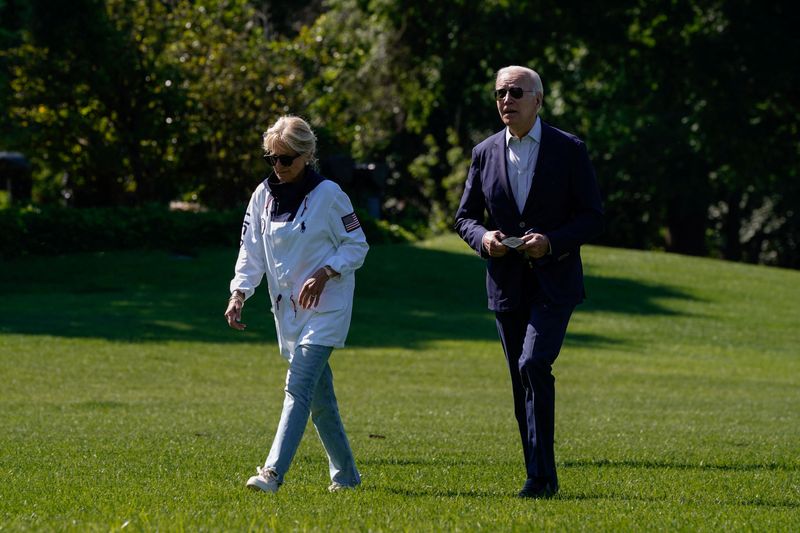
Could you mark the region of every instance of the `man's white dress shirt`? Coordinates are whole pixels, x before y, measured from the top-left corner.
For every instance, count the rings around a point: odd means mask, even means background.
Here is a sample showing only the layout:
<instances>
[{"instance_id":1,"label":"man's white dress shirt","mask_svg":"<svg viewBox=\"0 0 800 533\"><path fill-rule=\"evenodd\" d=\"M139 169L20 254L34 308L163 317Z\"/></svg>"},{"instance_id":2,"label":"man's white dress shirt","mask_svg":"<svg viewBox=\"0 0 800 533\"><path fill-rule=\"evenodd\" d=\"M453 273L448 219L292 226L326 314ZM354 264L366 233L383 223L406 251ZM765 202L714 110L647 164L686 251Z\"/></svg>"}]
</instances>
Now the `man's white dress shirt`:
<instances>
[{"instance_id":1,"label":"man's white dress shirt","mask_svg":"<svg viewBox=\"0 0 800 533\"><path fill-rule=\"evenodd\" d=\"M522 214L530 190L538 158L542 132L541 119L537 116L534 126L521 140L512 135L508 127L506 129L506 153L508 176L519 211Z\"/></svg>"}]
</instances>

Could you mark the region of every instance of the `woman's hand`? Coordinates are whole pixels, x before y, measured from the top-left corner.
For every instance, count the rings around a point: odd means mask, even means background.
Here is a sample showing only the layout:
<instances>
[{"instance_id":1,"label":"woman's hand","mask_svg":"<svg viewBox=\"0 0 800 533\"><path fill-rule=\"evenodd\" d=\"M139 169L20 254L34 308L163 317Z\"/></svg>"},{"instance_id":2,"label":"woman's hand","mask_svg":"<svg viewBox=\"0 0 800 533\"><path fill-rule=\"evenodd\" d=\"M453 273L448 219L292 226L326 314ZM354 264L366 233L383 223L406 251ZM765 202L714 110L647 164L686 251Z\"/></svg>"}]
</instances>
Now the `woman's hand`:
<instances>
[{"instance_id":1,"label":"woman's hand","mask_svg":"<svg viewBox=\"0 0 800 533\"><path fill-rule=\"evenodd\" d=\"M240 331L245 329L246 325L240 322L244 301L244 295L237 291L229 300L227 308L224 314L229 326L234 329L240 330Z\"/></svg>"},{"instance_id":2,"label":"woman's hand","mask_svg":"<svg viewBox=\"0 0 800 533\"><path fill-rule=\"evenodd\" d=\"M312 275L303 285L298 296L300 306L305 309L314 308L318 305L323 291L327 282L330 277L326 268L319 268Z\"/></svg>"}]
</instances>

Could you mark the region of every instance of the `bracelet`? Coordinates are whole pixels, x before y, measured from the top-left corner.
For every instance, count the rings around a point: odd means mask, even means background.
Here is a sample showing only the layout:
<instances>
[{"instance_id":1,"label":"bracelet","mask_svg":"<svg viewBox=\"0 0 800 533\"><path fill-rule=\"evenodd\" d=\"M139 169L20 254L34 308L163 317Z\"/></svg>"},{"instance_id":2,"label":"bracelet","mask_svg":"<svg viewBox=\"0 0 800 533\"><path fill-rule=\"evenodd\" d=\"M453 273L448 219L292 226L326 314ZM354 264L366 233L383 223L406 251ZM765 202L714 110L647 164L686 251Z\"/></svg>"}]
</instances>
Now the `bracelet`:
<instances>
[{"instance_id":1,"label":"bracelet","mask_svg":"<svg viewBox=\"0 0 800 533\"><path fill-rule=\"evenodd\" d=\"M231 295L228 301L233 301L233 300L237 301L242 304L243 307L245 300L244 296L240 291L236 290Z\"/></svg>"}]
</instances>

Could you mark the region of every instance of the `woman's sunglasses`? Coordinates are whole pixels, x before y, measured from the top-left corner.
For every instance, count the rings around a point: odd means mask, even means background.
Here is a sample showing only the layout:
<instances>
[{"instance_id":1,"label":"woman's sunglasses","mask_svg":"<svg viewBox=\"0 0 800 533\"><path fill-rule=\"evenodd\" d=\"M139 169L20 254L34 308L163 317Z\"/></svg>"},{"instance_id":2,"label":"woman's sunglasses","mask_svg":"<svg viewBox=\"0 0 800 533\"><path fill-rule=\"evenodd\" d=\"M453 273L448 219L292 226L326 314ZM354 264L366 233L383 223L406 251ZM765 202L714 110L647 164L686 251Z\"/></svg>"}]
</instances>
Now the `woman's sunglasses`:
<instances>
[{"instance_id":1,"label":"woman's sunglasses","mask_svg":"<svg viewBox=\"0 0 800 533\"><path fill-rule=\"evenodd\" d=\"M291 166L296 159L303 154L299 154L292 156L288 155L284 155L264 154L264 158L270 165L274 167L278 161L282 166L286 167Z\"/></svg>"},{"instance_id":2,"label":"woman's sunglasses","mask_svg":"<svg viewBox=\"0 0 800 533\"><path fill-rule=\"evenodd\" d=\"M496 100L501 100L505 98L508 93L511 97L515 99L520 99L524 93L528 92L532 93L536 91L528 91L518 87L511 87L507 89L505 88L497 89L493 92Z\"/></svg>"}]
</instances>

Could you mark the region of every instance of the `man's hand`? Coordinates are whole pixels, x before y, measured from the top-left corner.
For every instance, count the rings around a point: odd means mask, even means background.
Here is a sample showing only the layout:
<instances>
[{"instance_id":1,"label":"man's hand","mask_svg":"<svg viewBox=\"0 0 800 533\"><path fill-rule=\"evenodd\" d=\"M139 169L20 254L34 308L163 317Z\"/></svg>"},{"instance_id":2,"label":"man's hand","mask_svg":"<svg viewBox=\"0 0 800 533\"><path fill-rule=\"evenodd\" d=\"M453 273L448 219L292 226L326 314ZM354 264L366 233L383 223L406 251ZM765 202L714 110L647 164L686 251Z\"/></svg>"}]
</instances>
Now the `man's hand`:
<instances>
[{"instance_id":1,"label":"man's hand","mask_svg":"<svg viewBox=\"0 0 800 533\"><path fill-rule=\"evenodd\" d=\"M547 236L539 233L533 233L527 234L521 238L526 242L517 249L532 258L537 259L547 255L550 251L550 243Z\"/></svg>"},{"instance_id":2,"label":"man's hand","mask_svg":"<svg viewBox=\"0 0 800 533\"><path fill-rule=\"evenodd\" d=\"M323 268L319 268L312 275L303 285L300 291L298 298L300 306L306 309L317 307L319 303L321 295L329 278L327 271Z\"/></svg>"},{"instance_id":3,"label":"man's hand","mask_svg":"<svg viewBox=\"0 0 800 533\"><path fill-rule=\"evenodd\" d=\"M229 326L234 329L240 330L240 331L245 329L246 325L240 322L243 305L243 301L232 297L229 301L227 308L224 314Z\"/></svg>"},{"instance_id":4,"label":"man's hand","mask_svg":"<svg viewBox=\"0 0 800 533\"><path fill-rule=\"evenodd\" d=\"M482 238L482 246L491 257L502 257L508 252L509 248L502 244L501 240L505 238L505 235L501 232L496 230L494 231L487 231Z\"/></svg>"}]
</instances>

